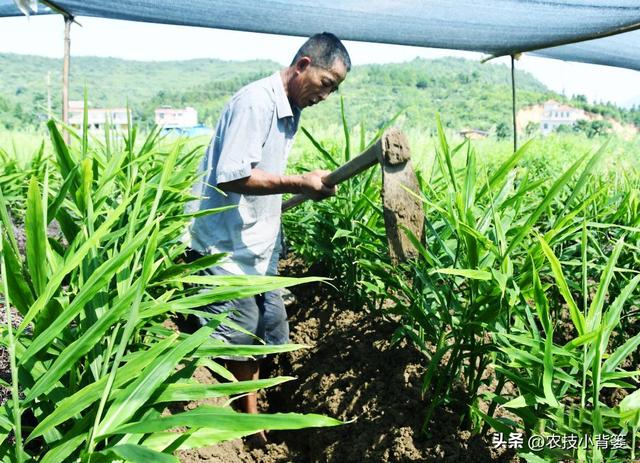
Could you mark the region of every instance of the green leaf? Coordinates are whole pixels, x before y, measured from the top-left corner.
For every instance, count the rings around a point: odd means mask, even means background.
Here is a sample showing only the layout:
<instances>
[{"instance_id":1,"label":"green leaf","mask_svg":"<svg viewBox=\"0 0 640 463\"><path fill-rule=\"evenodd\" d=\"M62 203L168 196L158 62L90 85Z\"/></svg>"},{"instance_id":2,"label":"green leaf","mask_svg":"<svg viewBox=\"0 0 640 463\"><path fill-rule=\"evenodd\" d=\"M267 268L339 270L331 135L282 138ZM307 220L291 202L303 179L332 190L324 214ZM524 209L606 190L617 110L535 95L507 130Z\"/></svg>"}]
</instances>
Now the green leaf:
<instances>
[{"instance_id":1,"label":"green leaf","mask_svg":"<svg viewBox=\"0 0 640 463\"><path fill-rule=\"evenodd\" d=\"M7 271L7 283L11 297L11 301L22 315L26 314L34 301L34 296L31 289L24 276L23 269L18 257L14 254L13 249L9 244L9 242L2 237L3 243L3 250ZM0 292L4 292L1 287Z\"/></svg>"},{"instance_id":2,"label":"green leaf","mask_svg":"<svg viewBox=\"0 0 640 463\"><path fill-rule=\"evenodd\" d=\"M48 206L47 213L47 221L50 223L57 215L60 208L66 197L78 171L76 166L74 167L69 174L65 179L62 185L60 186L55 198L52 203Z\"/></svg>"},{"instance_id":3,"label":"green leaf","mask_svg":"<svg viewBox=\"0 0 640 463\"><path fill-rule=\"evenodd\" d=\"M196 349L209 338L223 317L215 317L207 324L185 339L175 347L155 360L152 364L143 370L135 381L127 387L123 393L119 395L110 406L95 432L97 440L128 420L144 405L154 392L169 376L178 364L187 355Z\"/></svg>"},{"instance_id":4,"label":"green leaf","mask_svg":"<svg viewBox=\"0 0 640 463\"><path fill-rule=\"evenodd\" d=\"M75 193L78 199L77 203L78 203L82 211L88 210L90 204L92 200L91 196L92 192L93 176L93 163L91 158L85 158L80 163L80 180L81 189Z\"/></svg>"},{"instance_id":5,"label":"green leaf","mask_svg":"<svg viewBox=\"0 0 640 463\"><path fill-rule=\"evenodd\" d=\"M353 234L352 230L337 229L335 233L331 239L331 241L333 241L339 238L353 236Z\"/></svg>"},{"instance_id":6,"label":"green leaf","mask_svg":"<svg viewBox=\"0 0 640 463\"><path fill-rule=\"evenodd\" d=\"M17 333L20 334L40 311L44 308L51 298L58 290L64 278L73 270L80 265L86 255L99 244L100 240L109 232L112 225L120 217L127 207L129 200L123 200L116 209L110 212L100 227L81 245L77 251L66 258L63 267L53 274L43 292L31 307L18 328Z\"/></svg>"},{"instance_id":7,"label":"green leaf","mask_svg":"<svg viewBox=\"0 0 640 463\"><path fill-rule=\"evenodd\" d=\"M437 273L453 275L460 276L467 278L479 280L491 280L492 276L491 272L487 271L472 269L445 268L444 268L430 270L430 273Z\"/></svg>"},{"instance_id":8,"label":"green leaf","mask_svg":"<svg viewBox=\"0 0 640 463\"><path fill-rule=\"evenodd\" d=\"M551 337L550 331L552 332L551 320L549 314L549 304L545 293L542 287L538 272L535 266L535 262L532 256L530 260L532 268L533 282L533 290L535 305L538 317L541 322L547 337Z\"/></svg>"},{"instance_id":9,"label":"green leaf","mask_svg":"<svg viewBox=\"0 0 640 463\"><path fill-rule=\"evenodd\" d=\"M476 406L472 406L473 411L479 415L485 422L495 430L504 434L508 434L512 432L512 429L508 425L504 423L499 419L497 419L485 413Z\"/></svg>"},{"instance_id":10,"label":"green leaf","mask_svg":"<svg viewBox=\"0 0 640 463\"><path fill-rule=\"evenodd\" d=\"M71 156L67 146L54 121L51 120L46 123L50 133L52 144L54 148L62 177L67 178L75 167L76 163L74 159ZM74 190L77 191L79 187L77 179L74 182Z\"/></svg>"},{"instance_id":11,"label":"green leaf","mask_svg":"<svg viewBox=\"0 0 640 463\"><path fill-rule=\"evenodd\" d=\"M624 398L619 405L621 413L627 414L636 413L634 414L640 413L640 388Z\"/></svg>"},{"instance_id":12,"label":"green leaf","mask_svg":"<svg viewBox=\"0 0 640 463\"><path fill-rule=\"evenodd\" d=\"M158 391L160 393L151 401L155 403L186 401L193 401L217 397L224 397L236 394L242 394L277 385L296 379L292 377L279 377L252 381L240 381L227 383L213 384L204 384L180 383L170 384Z\"/></svg>"},{"instance_id":13,"label":"green leaf","mask_svg":"<svg viewBox=\"0 0 640 463\"><path fill-rule=\"evenodd\" d=\"M30 434L28 441L43 434L52 428L74 417L99 399L107 382L107 376L103 376L97 381L86 386L74 394L69 396L58 403L56 408L40 422ZM175 333L151 346L146 350L132 355L125 365L119 368L116 377L113 387L118 388L137 377L141 371L170 346L179 336Z\"/></svg>"},{"instance_id":14,"label":"green leaf","mask_svg":"<svg viewBox=\"0 0 640 463\"><path fill-rule=\"evenodd\" d=\"M46 373L37 380L35 384L26 394L24 401L26 403L30 402L49 390L54 387L56 381L62 377L69 369L75 366L80 357L92 349L105 333L124 313L129 307L135 296L135 291L130 291L111 308L102 315L80 338L76 340L63 350L61 354L56 358L52 366L47 369Z\"/></svg>"},{"instance_id":15,"label":"green leaf","mask_svg":"<svg viewBox=\"0 0 640 463\"><path fill-rule=\"evenodd\" d=\"M80 229L71 216L64 208L59 208L55 217L58 222L63 233L68 243L73 243L79 233Z\"/></svg>"},{"instance_id":16,"label":"green leaf","mask_svg":"<svg viewBox=\"0 0 640 463\"><path fill-rule=\"evenodd\" d=\"M580 346L584 345L588 343L597 337L599 330L595 330L590 332L576 338L566 343L563 348L567 350L572 350Z\"/></svg>"},{"instance_id":17,"label":"green leaf","mask_svg":"<svg viewBox=\"0 0 640 463\"><path fill-rule=\"evenodd\" d=\"M40 463L58 463L68 461L67 459L82 443L86 438L86 433L67 438L62 443L58 443L45 454Z\"/></svg>"},{"instance_id":18,"label":"green leaf","mask_svg":"<svg viewBox=\"0 0 640 463\"><path fill-rule=\"evenodd\" d=\"M306 128L301 126L301 130L306 137L310 140L313 145L322 155L326 161L330 163L333 168L336 168L340 166L340 163L336 161L330 153L314 138Z\"/></svg>"},{"instance_id":19,"label":"green leaf","mask_svg":"<svg viewBox=\"0 0 640 463\"><path fill-rule=\"evenodd\" d=\"M152 281L160 281L167 280L171 278L193 274L199 271L213 266L220 262L220 261L227 253L218 253L201 257L190 263L178 264L169 267L155 276Z\"/></svg>"},{"instance_id":20,"label":"green leaf","mask_svg":"<svg viewBox=\"0 0 640 463\"><path fill-rule=\"evenodd\" d=\"M549 463L549 460L547 460L534 453L533 453L527 452L529 453L521 453L518 455L525 459L526 463Z\"/></svg>"},{"instance_id":21,"label":"green leaf","mask_svg":"<svg viewBox=\"0 0 640 463\"><path fill-rule=\"evenodd\" d=\"M476 162L475 151L470 148L468 152L466 170L465 179L463 187L464 209L466 211L470 210L474 203L475 197L476 171Z\"/></svg>"},{"instance_id":22,"label":"green leaf","mask_svg":"<svg viewBox=\"0 0 640 463\"><path fill-rule=\"evenodd\" d=\"M582 163L585 160L586 156L584 156L577 161L558 179L554 183L550 188L543 200L539 203L535 210L530 215L524 224L518 228L518 233L511 241L505 253L507 256L528 234L543 212L545 212L555 197L569 181Z\"/></svg>"},{"instance_id":23,"label":"green leaf","mask_svg":"<svg viewBox=\"0 0 640 463\"><path fill-rule=\"evenodd\" d=\"M12 252L16 256L20 254L18 245L13 230L13 225L9 217L7 208L7 204L0 184L0 221L4 226L7 232L8 237Z\"/></svg>"},{"instance_id":24,"label":"green leaf","mask_svg":"<svg viewBox=\"0 0 640 463\"><path fill-rule=\"evenodd\" d=\"M446 135L442 126L439 114L436 114L437 129L440 147L440 151L437 151L438 157L444 156L444 160L446 164L447 172L443 171L443 175L448 173L451 187L452 187L454 192L458 192L458 188L455 173L453 166L451 153L449 149L449 145L446 138Z\"/></svg>"},{"instance_id":25,"label":"green leaf","mask_svg":"<svg viewBox=\"0 0 640 463\"><path fill-rule=\"evenodd\" d=\"M543 238L539 237L539 241L543 251L549 262L557 285L560 292L564 299L567 303L572 321L580 337L586 333L585 325L586 323L583 314L579 311L571 293L565 278L563 274L561 264L549 246Z\"/></svg>"},{"instance_id":26,"label":"green leaf","mask_svg":"<svg viewBox=\"0 0 640 463\"><path fill-rule=\"evenodd\" d=\"M445 345L435 352L430 359L429 364L425 373L421 390L423 395L426 393L430 386L434 375L435 375L440 365L440 362L443 357L445 353L452 349L454 347L451 345Z\"/></svg>"},{"instance_id":27,"label":"green leaf","mask_svg":"<svg viewBox=\"0 0 640 463\"><path fill-rule=\"evenodd\" d=\"M152 450L140 445L126 444L118 445L99 452L95 452L94 454L102 455L109 458L107 461L118 461L122 460L134 463L147 463L151 462L156 463L179 463L179 459L172 455Z\"/></svg>"},{"instance_id":28,"label":"green leaf","mask_svg":"<svg viewBox=\"0 0 640 463\"><path fill-rule=\"evenodd\" d=\"M602 347L606 348L610 336L613 331L620 323L620 318L624 305L636 288L640 281L640 275L637 275L627 284L605 313L602 324L603 338Z\"/></svg>"},{"instance_id":29,"label":"green leaf","mask_svg":"<svg viewBox=\"0 0 640 463\"><path fill-rule=\"evenodd\" d=\"M341 118L344 136L345 141L344 158L345 162L349 161L351 157L351 149L350 134L345 112L344 103L344 98L341 94L340 98L340 102Z\"/></svg>"},{"instance_id":30,"label":"green leaf","mask_svg":"<svg viewBox=\"0 0 640 463\"><path fill-rule=\"evenodd\" d=\"M291 343L278 345L238 345L225 343L221 341L211 340L202 344L193 355L197 357L241 356L264 355L278 353L289 352L308 347L304 345ZM229 325L228 320L225 320L221 323Z\"/></svg>"},{"instance_id":31,"label":"green leaf","mask_svg":"<svg viewBox=\"0 0 640 463\"><path fill-rule=\"evenodd\" d=\"M538 404L546 404L546 399L536 396L532 394L525 394L510 400L503 405L503 407L513 409L526 407L531 406Z\"/></svg>"},{"instance_id":32,"label":"green leaf","mask_svg":"<svg viewBox=\"0 0 640 463\"><path fill-rule=\"evenodd\" d=\"M27 196L27 208L25 224L25 229L27 240L26 250L28 269L37 295L43 294L47 282L47 276L46 265L47 261L46 252L47 241L45 219L43 213L42 198L36 177L32 177L29 186Z\"/></svg>"},{"instance_id":33,"label":"green leaf","mask_svg":"<svg viewBox=\"0 0 640 463\"><path fill-rule=\"evenodd\" d=\"M236 412L229 408L206 406L202 406L193 410L161 418L121 425L108 434L139 433L146 433L162 431L178 426L184 426L196 428L208 427L217 430L240 432L246 435L255 433L261 430L282 430L299 429L311 427L319 427L336 426L344 423L333 418L312 414L283 413L269 414L246 414Z\"/></svg>"},{"instance_id":34,"label":"green leaf","mask_svg":"<svg viewBox=\"0 0 640 463\"><path fill-rule=\"evenodd\" d=\"M600 323L603 308L606 294L613 276L615 265L621 252L624 242L622 237L616 244L608 260L604 270L600 278L600 284L589 308L586 320L586 327L589 331L595 329Z\"/></svg>"},{"instance_id":35,"label":"green leaf","mask_svg":"<svg viewBox=\"0 0 640 463\"><path fill-rule=\"evenodd\" d=\"M543 388L546 401L553 407L559 407L560 405L556 399L553 390L553 379L554 367L552 351L553 345L553 328L550 329L545 340L545 348L543 364L544 364L543 381Z\"/></svg>"},{"instance_id":36,"label":"green leaf","mask_svg":"<svg viewBox=\"0 0 640 463\"><path fill-rule=\"evenodd\" d=\"M321 281L326 279L313 277L303 278L273 277L252 276L228 276L231 278L244 279L246 285L221 286L210 289L206 293L202 293L192 296L180 298L166 302L146 302L141 305L141 317L146 318L172 311L179 313L187 313L188 309L200 307L212 303L247 297L281 288L314 281ZM193 276L175 279L178 281L195 284L216 284L216 282L224 281L225 276Z\"/></svg>"},{"instance_id":37,"label":"green leaf","mask_svg":"<svg viewBox=\"0 0 640 463\"><path fill-rule=\"evenodd\" d=\"M573 201L589 183L593 171L600 161L610 140L609 138L601 146L588 162L578 180L573 188L570 196L564 203L564 207L562 211L558 216L557 222L561 218L567 215L567 210Z\"/></svg>"},{"instance_id":38,"label":"green leaf","mask_svg":"<svg viewBox=\"0 0 640 463\"><path fill-rule=\"evenodd\" d=\"M614 371L629 355L635 351L640 344L640 333L626 341L622 346L618 347L612 355L604 362L603 366L602 371L609 373Z\"/></svg>"},{"instance_id":39,"label":"green leaf","mask_svg":"<svg viewBox=\"0 0 640 463\"><path fill-rule=\"evenodd\" d=\"M532 141L529 141L524 144L506 161L501 165L491 177L488 182L477 195L478 199L482 198L485 194L494 189L496 185L500 184L505 177L509 174L524 155L528 149L532 145Z\"/></svg>"},{"instance_id":40,"label":"green leaf","mask_svg":"<svg viewBox=\"0 0 640 463\"><path fill-rule=\"evenodd\" d=\"M38 352L49 345L52 340L56 338L81 311L85 305L95 297L97 293L104 290L116 273L126 262L148 239L149 225L141 230L135 238L123 248L120 252L105 262L92 273L73 300L57 318L50 324L48 328L38 335L33 341L21 359L21 363L25 363Z\"/></svg>"}]
</instances>

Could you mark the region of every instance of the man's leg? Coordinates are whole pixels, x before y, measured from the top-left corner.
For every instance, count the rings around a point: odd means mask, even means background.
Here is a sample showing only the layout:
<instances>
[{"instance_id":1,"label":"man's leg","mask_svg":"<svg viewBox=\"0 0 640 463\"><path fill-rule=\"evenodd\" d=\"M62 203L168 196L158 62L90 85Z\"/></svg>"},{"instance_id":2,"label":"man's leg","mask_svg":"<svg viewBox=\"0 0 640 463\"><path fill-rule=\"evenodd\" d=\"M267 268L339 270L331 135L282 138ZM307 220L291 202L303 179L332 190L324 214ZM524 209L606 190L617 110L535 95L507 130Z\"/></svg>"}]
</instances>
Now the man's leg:
<instances>
[{"instance_id":1,"label":"man's leg","mask_svg":"<svg viewBox=\"0 0 640 463\"><path fill-rule=\"evenodd\" d=\"M248 361L227 360L227 367L231 373L235 376L238 381L254 381L259 379L259 361L247 360ZM257 393L251 392L237 400L240 410L245 413L258 413L257 402Z\"/></svg>"},{"instance_id":2,"label":"man's leg","mask_svg":"<svg viewBox=\"0 0 640 463\"><path fill-rule=\"evenodd\" d=\"M260 363L252 360L244 361L227 360L226 364L229 371L235 376L238 381L258 380ZM258 414L257 399L257 393L251 392L237 400L241 411L245 413ZM249 437L248 444L255 447L264 447L268 442L266 435L264 431L260 431Z\"/></svg>"}]
</instances>

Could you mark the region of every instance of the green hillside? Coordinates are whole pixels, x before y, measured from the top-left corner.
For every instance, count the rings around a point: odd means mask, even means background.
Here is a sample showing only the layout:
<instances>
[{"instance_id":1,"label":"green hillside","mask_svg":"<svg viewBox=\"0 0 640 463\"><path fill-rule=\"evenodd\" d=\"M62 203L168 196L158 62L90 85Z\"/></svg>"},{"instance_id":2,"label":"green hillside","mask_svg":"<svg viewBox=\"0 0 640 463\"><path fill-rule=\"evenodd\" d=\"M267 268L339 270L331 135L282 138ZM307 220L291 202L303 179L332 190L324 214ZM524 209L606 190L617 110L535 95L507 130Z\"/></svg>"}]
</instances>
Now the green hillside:
<instances>
[{"instance_id":1,"label":"green hillside","mask_svg":"<svg viewBox=\"0 0 640 463\"><path fill-rule=\"evenodd\" d=\"M356 66L340 88L347 104L347 117L352 124L364 119L369 127L380 123L403 108L403 125L433 130L435 112L441 113L448 127L460 128L467 127L488 130L500 124L509 125L511 118L510 68L502 65L452 58L433 60L417 59L408 63ZM233 62L209 59L159 62L130 61L112 58L72 57L70 99L82 99L83 86L87 86L91 107L115 107L128 105L133 108L136 120L143 125L151 125L155 108L160 105L193 106L198 110L201 122L213 126L227 98L243 85L278 69L279 64L269 61ZM54 114L60 114L61 60L41 57L0 53L0 125L10 129L35 127L47 118L47 74L50 73L52 108ZM517 72L518 107L541 102L551 98L566 100L549 90L528 73ZM304 111L303 124L310 126L324 126L339 123L339 98L332 97L326 103ZM622 110L612 105L599 105L597 110L624 121L640 123L638 110ZM584 100L575 100L576 105L587 106Z\"/></svg>"},{"instance_id":2,"label":"green hillside","mask_svg":"<svg viewBox=\"0 0 640 463\"><path fill-rule=\"evenodd\" d=\"M232 86L268 74L279 67L275 62L263 61L230 62L210 59L158 62L131 61L113 58L71 57L70 100L82 100L84 85L88 90L91 107L121 107L129 104L134 110L137 118L143 121L153 117L152 101L162 101L164 94L196 88L206 82L221 83ZM47 74L50 73L53 114L60 114L61 100L62 60L28 55L0 54L0 125L19 127L36 124L47 115ZM227 91L224 96L233 92Z\"/></svg>"}]
</instances>

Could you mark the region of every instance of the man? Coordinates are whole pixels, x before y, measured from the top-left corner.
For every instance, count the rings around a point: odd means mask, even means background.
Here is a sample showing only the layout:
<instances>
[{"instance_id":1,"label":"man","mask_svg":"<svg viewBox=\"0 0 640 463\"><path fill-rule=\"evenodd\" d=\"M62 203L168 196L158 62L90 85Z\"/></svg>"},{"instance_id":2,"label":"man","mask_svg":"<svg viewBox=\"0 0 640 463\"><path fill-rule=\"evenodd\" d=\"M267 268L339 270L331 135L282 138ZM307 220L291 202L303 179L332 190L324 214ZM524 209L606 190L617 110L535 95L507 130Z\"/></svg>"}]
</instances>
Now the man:
<instances>
[{"instance_id":1,"label":"man","mask_svg":"<svg viewBox=\"0 0 640 463\"><path fill-rule=\"evenodd\" d=\"M310 37L296 54L290 66L268 77L247 85L236 93L224 109L216 128L216 132L201 165L202 179L195 192L201 198L199 210L231 205L238 207L218 214L197 218L190 229L191 247L197 254L229 253L228 259L215 268L207 270L211 274L239 274L276 275L280 251L281 197L282 193L302 193L316 200L335 194L335 189L322 184L322 177L329 172L318 170L301 175L284 175L287 160L298 126L301 110L325 100L345 78L351 64L347 50L334 34L322 33ZM228 318L263 339L268 344L283 344L288 342L289 334L286 312L279 292L269 292L258 296L208 306L204 309L215 314L232 310ZM238 380L254 380L260 378L258 361L242 358L230 360L226 365ZM254 339L245 334L221 325L214 336L234 344L252 344ZM256 394L248 394L239 405L246 413L258 413Z\"/></svg>"}]
</instances>

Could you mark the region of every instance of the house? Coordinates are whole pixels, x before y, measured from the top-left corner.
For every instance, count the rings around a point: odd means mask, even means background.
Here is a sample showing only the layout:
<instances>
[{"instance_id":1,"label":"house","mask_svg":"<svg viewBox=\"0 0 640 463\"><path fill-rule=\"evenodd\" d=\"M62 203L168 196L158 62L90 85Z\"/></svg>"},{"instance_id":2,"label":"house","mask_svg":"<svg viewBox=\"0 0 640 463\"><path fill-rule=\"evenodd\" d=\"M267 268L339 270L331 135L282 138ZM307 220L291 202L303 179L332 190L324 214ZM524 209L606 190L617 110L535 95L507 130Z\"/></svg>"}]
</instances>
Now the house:
<instances>
[{"instance_id":1,"label":"house","mask_svg":"<svg viewBox=\"0 0 640 463\"><path fill-rule=\"evenodd\" d=\"M474 140L482 139L487 137L489 136L489 132L476 129L466 128L459 131L459 135L467 139Z\"/></svg>"},{"instance_id":2,"label":"house","mask_svg":"<svg viewBox=\"0 0 640 463\"><path fill-rule=\"evenodd\" d=\"M550 100L544 103L540 121L540 129L543 135L547 135L552 132L558 127L562 125L567 125L571 126L575 125L576 121L587 118L584 110L565 105L553 100Z\"/></svg>"},{"instance_id":3,"label":"house","mask_svg":"<svg viewBox=\"0 0 640 463\"><path fill-rule=\"evenodd\" d=\"M155 110L155 123L159 126L167 128L177 128L194 127L198 125L198 114L196 109L190 107L175 109L168 106L163 106Z\"/></svg>"},{"instance_id":4,"label":"house","mask_svg":"<svg viewBox=\"0 0 640 463\"><path fill-rule=\"evenodd\" d=\"M127 131L128 121L131 116L131 111L126 108L87 108L87 122L90 132L100 132L104 130L105 124L109 123L111 128L122 131ZM84 112L84 101L69 101L69 125L77 129L83 128Z\"/></svg>"}]
</instances>

